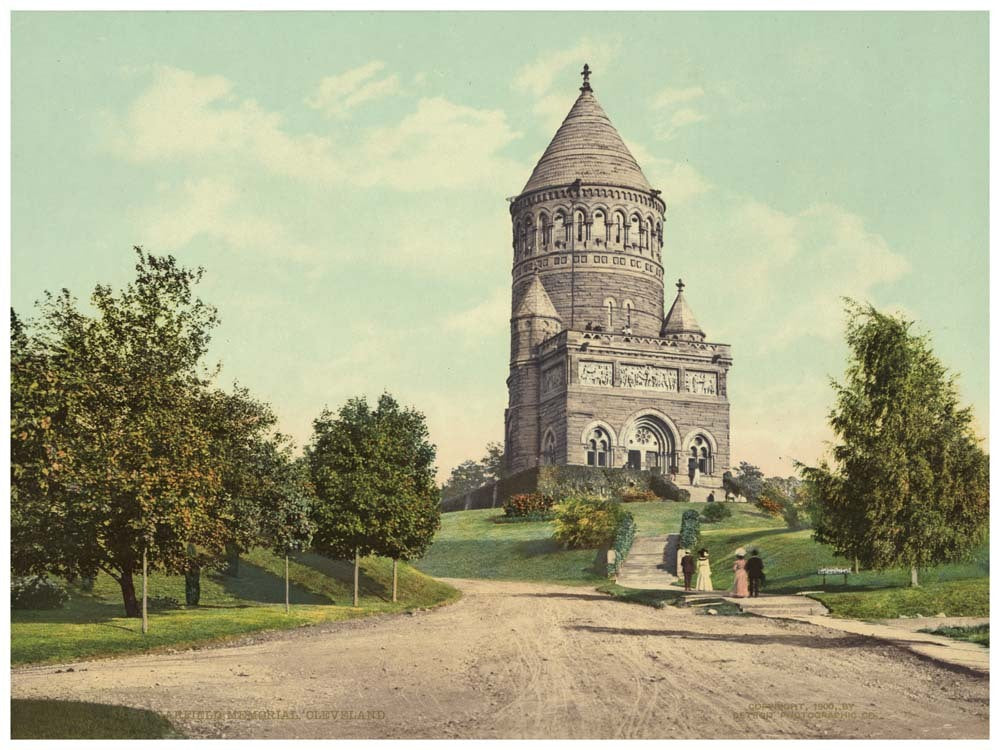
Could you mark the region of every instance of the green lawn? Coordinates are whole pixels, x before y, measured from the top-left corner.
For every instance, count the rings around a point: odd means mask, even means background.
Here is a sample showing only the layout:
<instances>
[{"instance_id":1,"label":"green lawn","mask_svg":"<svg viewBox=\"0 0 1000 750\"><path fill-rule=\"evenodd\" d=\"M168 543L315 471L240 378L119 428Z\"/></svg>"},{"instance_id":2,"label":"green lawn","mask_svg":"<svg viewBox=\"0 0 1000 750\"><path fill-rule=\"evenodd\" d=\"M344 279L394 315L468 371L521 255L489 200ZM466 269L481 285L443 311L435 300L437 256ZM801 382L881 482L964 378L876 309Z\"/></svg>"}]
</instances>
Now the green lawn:
<instances>
[{"instance_id":1,"label":"green lawn","mask_svg":"<svg viewBox=\"0 0 1000 750\"><path fill-rule=\"evenodd\" d=\"M500 508L446 513L442 515L442 526L429 551L415 566L432 576L505 580L549 581L567 584L582 584L602 582L607 580L594 571L596 550L564 550L552 539L553 523L549 521L514 523L494 523L492 519L503 514Z\"/></svg>"},{"instance_id":2,"label":"green lawn","mask_svg":"<svg viewBox=\"0 0 1000 750\"><path fill-rule=\"evenodd\" d=\"M824 592L816 595L836 616L873 619L916 614L932 615L942 611L953 617L988 613L989 548L985 543L969 561L920 571L921 588L909 589L909 570L867 571L849 576L846 587L841 577L828 577L825 587L816 572L821 567L850 567L850 562L834 555L830 549L811 540L811 530L790 531L780 520L746 504L730 504L733 516L716 523L702 523L702 542L712 557L713 581L718 590L730 587L736 548L759 548L768 578L764 591L775 593L796 593L804 590ZM603 584L603 590L625 600L656 605L670 600L653 593L626 589L609 583L592 569L597 550L561 550L552 539L552 522L498 524L491 520L503 514L499 508L443 514L442 527L428 553L416 566L433 576L558 582L565 584ZM703 510L703 504L650 502L627 504L636 521L638 535L649 536L678 532L682 513L689 509Z\"/></svg>"},{"instance_id":3,"label":"green lawn","mask_svg":"<svg viewBox=\"0 0 1000 750\"><path fill-rule=\"evenodd\" d=\"M154 739L183 737L165 717L151 711L118 706L72 701L13 699L11 703L11 739Z\"/></svg>"},{"instance_id":4,"label":"green lawn","mask_svg":"<svg viewBox=\"0 0 1000 750\"><path fill-rule=\"evenodd\" d=\"M361 568L361 597L358 609L351 606L353 568L350 563L330 560L312 553L296 554L290 563L292 613L284 613L283 559L263 550L254 550L241 560L239 575L235 578L207 572L202 575L200 606L184 607L184 579L180 576L151 575L150 580L150 630L144 637L138 619L124 618L120 589L109 576L99 575L91 595L72 589L70 602L61 610L11 610L11 660L13 664L63 661L222 640L257 631L292 628L308 624L348 619L379 612L393 612L438 605L458 598L457 590L406 565L399 564L399 602L391 603L391 560L364 557Z\"/></svg>"},{"instance_id":5,"label":"green lawn","mask_svg":"<svg viewBox=\"0 0 1000 750\"><path fill-rule=\"evenodd\" d=\"M983 624L972 626L942 626L935 629L926 629L919 631L927 633L946 636L955 639L968 641L989 647L989 624Z\"/></svg>"}]
</instances>

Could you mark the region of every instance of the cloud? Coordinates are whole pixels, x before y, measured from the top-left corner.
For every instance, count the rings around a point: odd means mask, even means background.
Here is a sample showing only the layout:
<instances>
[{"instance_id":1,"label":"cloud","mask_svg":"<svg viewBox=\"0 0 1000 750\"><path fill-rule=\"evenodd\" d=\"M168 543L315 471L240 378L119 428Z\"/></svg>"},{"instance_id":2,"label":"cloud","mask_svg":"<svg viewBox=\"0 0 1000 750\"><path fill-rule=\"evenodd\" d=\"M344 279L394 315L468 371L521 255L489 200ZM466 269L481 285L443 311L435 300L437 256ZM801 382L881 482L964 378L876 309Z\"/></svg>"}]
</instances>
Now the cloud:
<instances>
[{"instance_id":1,"label":"cloud","mask_svg":"<svg viewBox=\"0 0 1000 750\"><path fill-rule=\"evenodd\" d=\"M352 110L364 103L373 101L397 93L400 88L399 77L394 74L379 78L378 74L384 69L385 63L381 61L373 61L340 74L323 78L313 96L306 99L307 105L322 112L327 116L333 118L346 118Z\"/></svg>"},{"instance_id":2,"label":"cloud","mask_svg":"<svg viewBox=\"0 0 1000 750\"><path fill-rule=\"evenodd\" d=\"M661 90L651 98L650 105L652 109L663 109L702 98L705 93L703 88L698 86L683 88L675 88L669 87Z\"/></svg>"},{"instance_id":3,"label":"cloud","mask_svg":"<svg viewBox=\"0 0 1000 750\"><path fill-rule=\"evenodd\" d=\"M468 187L518 182L527 169L499 153L520 135L510 127L502 110L483 110L457 104L440 97L418 99L414 110L392 125L361 131L347 129L326 135L288 133L281 115L264 109L253 99L238 99L229 80L217 75L203 76L175 68L157 67L149 87L134 100L123 115L107 117L109 147L120 157L140 164L185 159L202 167L208 159L217 159L229 170L258 165L278 175L329 185L386 186L404 190L427 190ZM385 88L381 83L365 90L363 72L354 76L355 95L364 90L369 98Z\"/></svg>"},{"instance_id":4,"label":"cloud","mask_svg":"<svg viewBox=\"0 0 1000 750\"><path fill-rule=\"evenodd\" d=\"M402 190L423 190L429 188L455 188L479 185L514 184L526 171L526 167L500 154L501 150L521 136L509 126L502 110L482 110L453 103L441 97L419 99L416 110L395 124L370 130L359 146L358 174L354 178L363 185L386 185Z\"/></svg>"},{"instance_id":5,"label":"cloud","mask_svg":"<svg viewBox=\"0 0 1000 750\"><path fill-rule=\"evenodd\" d=\"M229 180L206 178L186 180L172 195L161 195L155 206L148 207L140 212L138 233L143 242L155 247L175 249L185 246L197 237L202 236L225 243L229 248L245 253L261 254L280 259L314 263L322 259L322 255L317 249L293 239L284 226L253 211L240 209L239 205L244 194Z\"/></svg>"},{"instance_id":6,"label":"cloud","mask_svg":"<svg viewBox=\"0 0 1000 750\"><path fill-rule=\"evenodd\" d=\"M842 338L843 296L869 300L878 288L898 280L910 269L905 257L891 248L882 236L868 228L861 217L838 205L817 202L797 212L783 211L751 198L718 192L711 201L698 201L667 226L671 231L670 247L681 253L680 271L699 278L699 285L723 290L740 314L728 317L724 325L738 340L751 340L757 353L780 351L804 340L838 341ZM708 266L700 261L712 259Z\"/></svg>"},{"instance_id":7,"label":"cloud","mask_svg":"<svg viewBox=\"0 0 1000 750\"><path fill-rule=\"evenodd\" d=\"M511 84L514 90L534 98L533 111L541 127L550 131L561 123L577 95L574 87L568 83L573 80L570 71L574 69L579 70L586 62L598 76L601 71L610 68L622 45L622 40L618 37L596 40L590 37L584 37L573 47L545 53L518 68Z\"/></svg>"},{"instance_id":8,"label":"cloud","mask_svg":"<svg viewBox=\"0 0 1000 750\"><path fill-rule=\"evenodd\" d=\"M661 190L661 196L670 210L674 206L684 203L712 189L711 183L689 163L656 156L639 142L626 141L626 146L636 159L653 187Z\"/></svg>"},{"instance_id":9,"label":"cloud","mask_svg":"<svg viewBox=\"0 0 1000 750\"><path fill-rule=\"evenodd\" d=\"M453 331L478 340L482 337L484 332L502 331L509 322L511 315L511 292L509 287L505 285L495 289L488 298L471 308L454 313L446 317L443 324L444 330Z\"/></svg>"}]
</instances>

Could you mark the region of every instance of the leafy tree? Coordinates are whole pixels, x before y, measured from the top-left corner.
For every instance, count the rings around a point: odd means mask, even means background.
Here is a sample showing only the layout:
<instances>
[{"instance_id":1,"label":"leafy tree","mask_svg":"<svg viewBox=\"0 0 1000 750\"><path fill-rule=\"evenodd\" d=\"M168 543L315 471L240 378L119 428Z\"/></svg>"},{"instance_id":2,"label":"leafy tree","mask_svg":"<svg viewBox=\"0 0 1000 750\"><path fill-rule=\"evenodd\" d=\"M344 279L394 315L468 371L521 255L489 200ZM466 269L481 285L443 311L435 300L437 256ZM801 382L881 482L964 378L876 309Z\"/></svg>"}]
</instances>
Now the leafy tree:
<instances>
[{"instance_id":1,"label":"leafy tree","mask_svg":"<svg viewBox=\"0 0 1000 750\"><path fill-rule=\"evenodd\" d=\"M420 554L429 542L438 523L433 477L434 446L429 443L423 416L414 410L402 409L390 395L383 393L374 411L364 398L351 399L334 415L326 409L314 423L314 434L307 452L312 480L317 498L314 513L316 528L313 543L316 549L341 559L355 558L354 605L359 603L359 556L375 554L406 558ZM427 505L434 498L433 510Z\"/></svg>"},{"instance_id":2,"label":"leafy tree","mask_svg":"<svg viewBox=\"0 0 1000 750\"><path fill-rule=\"evenodd\" d=\"M498 481L507 475L503 446L500 442L488 442L486 448L486 453L479 461L465 460L453 469L449 478L442 486L441 490L442 496L446 498L464 494L487 484Z\"/></svg>"},{"instance_id":3,"label":"leafy tree","mask_svg":"<svg viewBox=\"0 0 1000 750\"><path fill-rule=\"evenodd\" d=\"M262 532L272 551L276 554L284 556L285 568L285 603L286 613L290 611L289 592L289 554L309 548L315 528L312 518L312 512L315 496L309 477L308 464L303 460L292 460L290 446L276 454L277 461L270 476L269 488L265 498L269 510L263 516Z\"/></svg>"},{"instance_id":4,"label":"leafy tree","mask_svg":"<svg viewBox=\"0 0 1000 750\"><path fill-rule=\"evenodd\" d=\"M741 460L737 473L726 472L723 479L725 489L733 494L744 497L749 503L756 504L764 488L764 474L757 466Z\"/></svg>"},{"instance_id":5,"label":"leafy tree","mask_svg":"<svg viewBox=\"0 0 1000 750\"><path fill-rule=\"evenodd\" d=\"M988 522L988 460L973 432L971 410L960 407L955 379L934 355L928 337L911 333L912 322L848 301L847 343L852 353L843 384L834 383L837 401L829 416L837 440L832 450L832 462L799 468L816 495L814 539L832 545L838 554L854 558L867 567L878 569L904 565L911 568L911 585L919 585L918 568L961 559L983 541Z\"/></svg>"},{"instance_id":6,"label":"leafy tree","mask_svg":"<svg viewBox=\"0 0 1000 750\"><path fill-rule=\"evenodd\" d=\"M503 444L499 442L494 441L487 443L486 454L480 461L487 481L498 481L506 477L507 473Z\"/></svg>"},{"instance_id":7,"label":"leafy tree","mask_svg":"<svg viewBox=\"0 0 1000 750\"><path fill-rule=\"evenodd\" d=\"M137 248L136 278L116 295L108 286L98 285L89 299L95 314L84 314L69 291L47 296L37 305L38 319L27 326L12 316L12 568L19 573L51 573L87 579L102 569L119 583L127 616L140 616L133 577L145 560L154 568L181 573L188 565L187 544L216 545L226 530L215 503L219 495L219 479L210 455L211 444L201 425L198 395L208 382L200 364L217 320L215 310L192 295L203 271L180 268L172 257L155 257Z\"/></svg>"},{"instance_id":8,"label":"leafy tree","mask_svg":"<svg viewBox=\"0 0 1000 750\"><path fill-rule=\"evenodd\" d=\"M452 497L466 493L484 485L490 481L482 462L467 460L454 467L448 479L443 485L441 490L443 497Z\"/></svg>"}]
</instances>

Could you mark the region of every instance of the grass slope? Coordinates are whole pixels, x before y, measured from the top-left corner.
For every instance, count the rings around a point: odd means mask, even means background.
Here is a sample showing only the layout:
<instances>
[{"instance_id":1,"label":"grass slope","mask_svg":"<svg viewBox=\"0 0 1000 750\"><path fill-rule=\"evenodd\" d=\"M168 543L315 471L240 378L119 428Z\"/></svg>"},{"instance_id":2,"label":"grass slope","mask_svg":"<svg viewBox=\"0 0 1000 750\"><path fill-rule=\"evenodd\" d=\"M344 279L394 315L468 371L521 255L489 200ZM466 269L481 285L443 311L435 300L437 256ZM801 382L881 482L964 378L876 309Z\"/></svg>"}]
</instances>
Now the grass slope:
<instances>
[{"instance_id":1,"label":"grass slope","mask_svg":"<svg viewBox=\"0 0 1000 750\"><path fill-rule=\"evenodd\" d=\"M12 699L11 704L11 739L154 739L183 737L166 718L152 711L93 703L70 701L23 699Z\"/></svg>"},{"instance_id":2,"label":"grass slope","mask_svg":"<svg viewBox=\"0 0 1000 750\"><path fill-rule=\"evenodd\" d=\"M984 544L969 561L921 570L921 589L909 589L909 570L865 571L849 576L846 587L841 577L829 577L825 587L816 572L820 567L849 567L852 563L833 554L830 548L812 541L810 530L789 531L782 521L745 504L730 504L733 516L716 523L702 523L702 543L711 553L714 587L726 590L731 584L736 548L760 549L768 578L765 591L772 593L796 593L804 590L824 592L815 595L837 616L874 619L919 613L927 615L944 612L950 616L982 615L988 612L989 544ZM426 556L416 566L434 576L510 580L547 581L565 584L601 583L608 592L631 602L661 604L671 599L652 592L633 591L611 584L592 569L596 550L562 550L552 539L552 522L500 524L491 520L503 513L499 508L443 514L442 527ZM704 510L704 504L651 502L627 504L642 537L677 533L684 510Z\"/></svg>"},{"instance_id":3,"label":"grass slope","mask_svg":"<svg viewBox=\"0 0 1000 750\"><path fill-rule=\"evenodd\" d=\"M581 584L601 582L607 580L594 571L595 550L564 550L552 539L553 523L549 521L514 523L494 523L492 519L503 514L500 508L446 513L442 515L442 526L426 555L415 564L419 569L432 576L505 580L547 581L568 584Z\"/></svg>"},{"instance_id":4,"label":"grass slope","mask_svg":"<svg viewBox=\"0 0 1000 750\"><path fill-rule=\"evenodd\" d=\"M312 553L296 554L290 561L292 613L284 614L284 560L264 550L254 550L242 559L238 578L203 571L200 606L184 607L184 580L182 576L150 575L150 632L143 636L139 619L124 618L120 589L109 576L100 575L91 594L72 590L69 604L61 610L11 610L11 664L62 661L210 642L264 630L292 628L315 623L342 620L377 613L428 607L454 600L460 594L452 587L404 564L399 565L398 603L391 602L391 560L363 557L360 576L361 596L358 609L352 606L353 567L350 563L330 560Z\"/></svg>"}]
</instances>

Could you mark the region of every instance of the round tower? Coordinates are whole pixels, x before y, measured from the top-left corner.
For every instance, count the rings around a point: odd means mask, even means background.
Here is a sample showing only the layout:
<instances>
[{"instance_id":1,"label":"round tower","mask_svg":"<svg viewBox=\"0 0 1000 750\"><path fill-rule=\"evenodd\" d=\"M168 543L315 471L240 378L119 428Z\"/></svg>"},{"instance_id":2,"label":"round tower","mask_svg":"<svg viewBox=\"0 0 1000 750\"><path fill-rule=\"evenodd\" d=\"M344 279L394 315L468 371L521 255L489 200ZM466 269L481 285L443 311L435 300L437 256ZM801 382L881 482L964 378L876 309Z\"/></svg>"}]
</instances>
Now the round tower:
<instances>
[{"instance_id":1,"label":"round tower","mask_svg":"<svg viewBox=\"0 0 1000 750\"><path fill-rule=\"evenodd\" d=\"M629 330L636 335L658 337L663 323L663 269L661 261L665 204L647 180L596 98L589 82L590 68L585 65L580 95L539 161L523 190L510 206L513 234L513 281L512 310L517 310L531 285L536 272L564 327L573 330Z\"/></svg>"}]
</instances>

